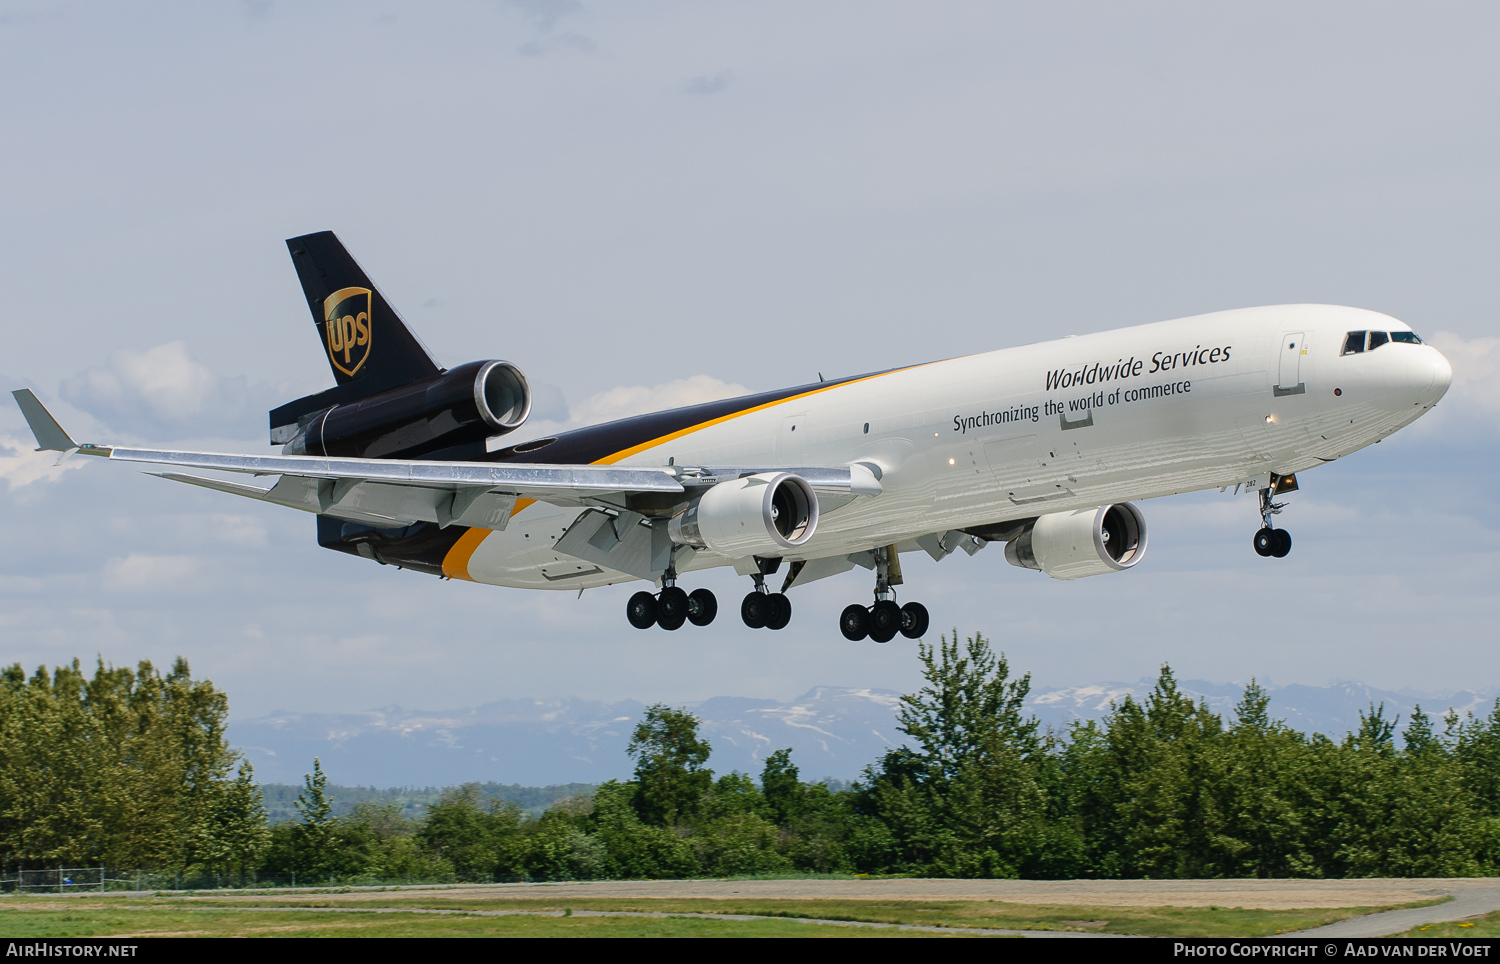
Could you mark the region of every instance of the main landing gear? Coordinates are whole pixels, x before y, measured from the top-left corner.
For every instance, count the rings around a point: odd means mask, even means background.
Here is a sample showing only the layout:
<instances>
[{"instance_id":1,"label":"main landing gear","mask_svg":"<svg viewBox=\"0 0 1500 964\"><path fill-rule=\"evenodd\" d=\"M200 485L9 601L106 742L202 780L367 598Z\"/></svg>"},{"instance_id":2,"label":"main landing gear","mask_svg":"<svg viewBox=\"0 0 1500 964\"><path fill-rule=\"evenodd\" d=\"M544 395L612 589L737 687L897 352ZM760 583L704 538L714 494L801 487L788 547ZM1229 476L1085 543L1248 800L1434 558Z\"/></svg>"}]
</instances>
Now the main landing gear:
<instances>
[{"instance_id":1,"label":"main landing gear","mask_svg":"<svg viewBox=\"0 0 1500 964\"><path fill-rule=\"evenodd\" d=\"M641 591L634 594L627 603L627 618L631 625L642 630L658 625L665 630L676 631L687 621L696 626L708 626L718 614L716 596L707 588L700 588L688 593L675 585L676 571L669 568L663 575L663 587L659 593Z\"/></svg>"},{"instance_id":2,"label":"main landing gear","mask_svg":"<svg viewBox=\"0 0 1500 964\"><path fill-rule=\"evenodd\" d=\"M1278 529L1273 526L1272 517L1286 508L1286 502L1272 502L1272 495L1297 489L1295 476L1272 476L1272 485L1259 491L1260 507L1263 525L1254 535L1253 544L1255 552L1262 557L1282 558L1288 555L1292 546L1292 539L1287 529Z\"/></svg>"},{"instance_id":3,"label":"main landing gear","mask_svg":"<svg viewBox=\"0 0 1500 964\"><path fill-rule=\"evenodd\" d=\"M903 583L897 554L894 546L875 548L876 574L875 602L869 608L855 603L845 608L839 618L840 630L847 640L858 641L867 637L878 643L887 643L898 634L914 639L924 636L929 626L928 612L922 604L915 602L898 605L892 587Z\"/></svg>"},{"instance_id":4,"label":"main landing gear","mask_svg":"<svg viewBox=\"0 0 1500 964\"><path fill-rule=\"evenodd\" d=\"M753 629L767 628L773 630L782 630L789 624L791 616L791 604L785 593L771 593L765 585L765 575L774 573L781 562L780 558L770 559L757 559L760 571L751 575L756 587L744 597L741 607L741 617L746 626Z\"/></svg>"}]
</instances>

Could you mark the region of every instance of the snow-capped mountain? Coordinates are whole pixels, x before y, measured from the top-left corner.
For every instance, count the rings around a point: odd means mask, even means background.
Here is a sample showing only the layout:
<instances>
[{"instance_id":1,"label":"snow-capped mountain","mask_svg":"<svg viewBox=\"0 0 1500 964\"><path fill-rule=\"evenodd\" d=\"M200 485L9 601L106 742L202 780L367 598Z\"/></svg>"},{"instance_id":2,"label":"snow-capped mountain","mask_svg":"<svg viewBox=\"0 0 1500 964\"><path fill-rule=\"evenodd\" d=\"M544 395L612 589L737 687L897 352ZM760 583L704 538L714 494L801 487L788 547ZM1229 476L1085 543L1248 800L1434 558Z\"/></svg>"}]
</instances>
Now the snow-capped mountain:
<instances>
[{"instance_id":1,"label":"snow-capped mountain","mask_svg":"<svg viewBox=\"0 0 1500 964\"><path fill-rule=\"evenodd\" d=\"M628 777L632 767L625 747L646 706L638 701L536 700L511 699L466 709L432 712L391 707L358 714L277 714L231 724L230 738L254 764L261 782L299 783L317 756L332 782L347 785L438 786L487 781L538 786ZM719 773L737 770L758 775L768 754L789 746L804 779L855 779L866 765L903 740L896 719L901 694L888 690L818 687L788 702L719 696L688 707L701 719L700 732L714 746L710 765ZM1387 717L1406 719L1417 703L1437 722L1450 707L1460 713L1489 714L1500 688L1433 694L1409 690L1383 691L1350 681L1324 686L1265 686L1271 695L1270 713L1296 729L1339 738L1358 725L1359 713L1382 703ZM1042 723L1063 734L1074 720L1100 718L1128 694L1139 701L1148 695L1155 681L1147 679L1033 690L1026 704ZM1192 680L1179 682L1181 689L1229 721L1245 686Z\"/></svg>"}]
</instances>

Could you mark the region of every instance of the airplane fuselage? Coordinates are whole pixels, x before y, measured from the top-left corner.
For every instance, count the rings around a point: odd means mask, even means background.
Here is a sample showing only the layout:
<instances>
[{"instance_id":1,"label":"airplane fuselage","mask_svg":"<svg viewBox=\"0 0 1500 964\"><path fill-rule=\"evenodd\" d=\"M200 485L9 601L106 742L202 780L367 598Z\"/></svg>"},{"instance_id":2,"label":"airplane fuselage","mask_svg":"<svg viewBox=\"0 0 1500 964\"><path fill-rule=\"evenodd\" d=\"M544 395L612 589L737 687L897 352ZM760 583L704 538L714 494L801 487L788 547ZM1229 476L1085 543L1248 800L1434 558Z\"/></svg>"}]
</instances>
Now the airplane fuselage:
<instances>
[{"instance_id":1,"label":"airplane fuselage","mask_svg":"<svg viewBox=\"0 0 1500 964\"><path fill-rule=\"evenodd\" d=\"M878 498L845 497L826 503L812 539L785 557L792 562L848 556L890 544L913 550L919 537L1067 511L1220 487L1264 488L1269 478L1307 471L1378 441L1428 411L1448 388L1452 371L1440 352L1419 343L1392 341L1367 351L1344 354L1350 331L1411 332L1407 325L1377 312L1336 306L1294 305L1233 310L955 358L832 383L813 384L770 402L756 402L590 459L624 466L707 465L837 465L863 462L882 482ZM443 560L445 574L498 586L577 590L636 578L554 551L553 544L579 515L576 509L534 503L519 509L503 531L471 530ZM682 571L748 563L701 549L677 567ZM595 440L609 438L609 424L583 429Z\"/></svg>"}]
</instances>

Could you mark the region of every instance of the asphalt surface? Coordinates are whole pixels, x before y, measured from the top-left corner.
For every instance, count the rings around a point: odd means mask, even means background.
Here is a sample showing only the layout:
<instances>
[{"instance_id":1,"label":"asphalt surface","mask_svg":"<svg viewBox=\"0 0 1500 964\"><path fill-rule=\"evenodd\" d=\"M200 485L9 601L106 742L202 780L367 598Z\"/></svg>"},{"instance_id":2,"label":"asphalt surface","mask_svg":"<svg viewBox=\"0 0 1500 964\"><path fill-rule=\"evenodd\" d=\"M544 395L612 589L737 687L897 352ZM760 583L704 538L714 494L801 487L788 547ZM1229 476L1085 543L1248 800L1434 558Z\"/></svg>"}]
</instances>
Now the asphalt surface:
<instances>
[{"instance_id":1,"label":"asphalt surface","mask_svg":"<svg viewBox=\"0 0 1500 964\"><path fill-rule=\"evenodd\" d=\"M861 880L857 879L806 879L798 880L740 880L632 881L494 885L472 890L473 896L610 898L743 899L993 900L1038 905L1229 907L1264 909L1379 907L1427 900L1487 886L1500 895L1500 883L1457 879L1267 880L1113 880L1061 881L917 879ZM456 887L449 896L459 896L465 889Z\"/></svg>"},{"instance_id":2,"label":"asphalt surface","mask_svg":"<svg viewBox=\"0 0 1500 964\"><path fill-rule=\"evenodd\" d=\"M1122 880L1055 881L915 879L864 880L848 879L621 881L415 887L403 891L440 893L444 898L629 899L910 900L977 900L1023 904L1114 907L1157 906L1269 909L1379 907L1450 897L1449 901L1427 907L1376 912L1282 937L1350 938L1386 937L1428 923L1456 921L1500 910L1500 879L1482 878L1427 879L1285 880ZM306 891L256 892L199 892L199 896L219 901L227 899L257 904L266 910L280 902L306 900ZM389 901L389 889L342 889L337 896L346 909L363 899ZM1001 931L991 932L1040 937L1109 936L1075 932ZM656 916L648 912L626 912L625 916ZM554 913L512 910L488 913ZM713 915L738 920L740 915Z\"/></svg>"},{"instance_id":3,"label":"asphalt surface","mask_svg":"<svg viewBox=\"0 0 1500 964\"><path fill-rule=\"evenodd\" d=\"M1381 937L1400 933L1423 924L1456 921L1500 910L1500 879L1457 879L1432 881L1436 888L1453 896L1453 901L1429 907L1395 910L1358 917L1295 933L1296 937L1358 938Z\"/></svg>"}]
</instances>

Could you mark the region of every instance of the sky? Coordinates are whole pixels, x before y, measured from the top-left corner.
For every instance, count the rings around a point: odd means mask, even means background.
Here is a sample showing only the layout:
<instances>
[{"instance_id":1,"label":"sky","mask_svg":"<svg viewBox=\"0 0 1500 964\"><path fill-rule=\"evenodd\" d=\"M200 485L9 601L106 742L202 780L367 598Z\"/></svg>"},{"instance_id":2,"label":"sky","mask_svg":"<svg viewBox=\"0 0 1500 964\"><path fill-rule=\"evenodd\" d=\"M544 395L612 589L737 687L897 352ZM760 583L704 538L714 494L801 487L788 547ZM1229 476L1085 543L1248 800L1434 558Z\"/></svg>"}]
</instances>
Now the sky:
<instances>
[{"instance_id":1,"label":"sky","mask_svg":"<svg viewBox=\"0 0 1500 964\"><path fill-rule=\"evenodd\" d=\"M936 629L985 634L1041 686L1139 679L1169 662L1181 678L1458 690L1500 683L1496 477L1500 188L1500 8L1492 4L901 3L281 2L110 4L0 2L0 388L33 387L78 439L267 453L266 409L331 384L283 239L333 229L444 365L497 356L519 364L537 389L533 433L683 403L1233 307L1306 301L1356 305L1398 316L1450 356L1456 384L1434 413L1379 445L1306 475L1280 520L1296 541L1284 561L1254 555L1255 498L1213 492L1146 502L1150 555L1130 572L1063 584L1007 565L998 547L940 562L903 556L903 597L927 604ZM781 633L747 630L733 616L749 581L724 571L693 578L719 594L722 616L710 629L636 632L623 619L630 586L555 595L447 582L318 549L309 515L153 479L127 466L37 454L17 409L0 402L0 662L168 663L179 654L229 694L234 717L401 706L448 709L521 696L683 702L724 695L788 699L820 684L910 691L921 682L913 643L848 643L835 628L842 606L870 597L864 569L793 592L793 625Z\"/></svg>"}]
</instances>

